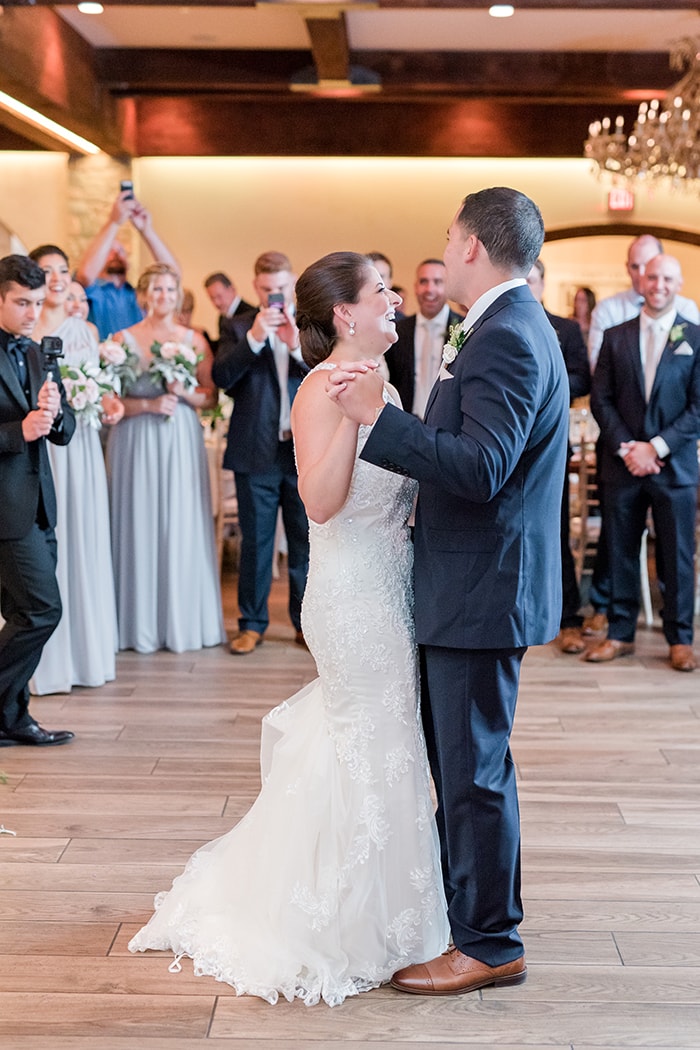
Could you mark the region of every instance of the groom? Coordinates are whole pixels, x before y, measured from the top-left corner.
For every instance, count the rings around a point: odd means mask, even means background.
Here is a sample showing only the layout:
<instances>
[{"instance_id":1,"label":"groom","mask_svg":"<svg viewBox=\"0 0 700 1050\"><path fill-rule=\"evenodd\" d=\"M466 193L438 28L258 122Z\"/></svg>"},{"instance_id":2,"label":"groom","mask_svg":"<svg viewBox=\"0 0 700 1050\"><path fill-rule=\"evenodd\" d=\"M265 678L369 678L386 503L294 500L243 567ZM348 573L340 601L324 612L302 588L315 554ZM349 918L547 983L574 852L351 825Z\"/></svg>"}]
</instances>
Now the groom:
<instances>
[{"instance_id":1,"label":"groom","mask_svg":"<svg viewBox=\"0 0 700 1050\"><path fill-rule=\"evenodd\" d=\"M415 532L415 585L416 633L421 655L423 721L438 802L437 815L445 890L454 945L439 958L406 968L394 975L392 986L414 994L440 995L467 992L489 985L519 984L526 976L524 950L517 928L521 920L519 816L514 766L509 746L522 659L528 646L546 643L558 633L561 608L559 512L567 449L569 385L555 333L525 280L543 245L544 227L538 207L518 190L493 187L467 196L449 227L445 256L447 297L468 311L460 332L447 343L438 378L429 397L424 422L382 401L381 381L374 370L332 372L329 393L355 422L374 425L361 457L388 470L416 478L420 483Z\"/></svg>"}]
</instances>

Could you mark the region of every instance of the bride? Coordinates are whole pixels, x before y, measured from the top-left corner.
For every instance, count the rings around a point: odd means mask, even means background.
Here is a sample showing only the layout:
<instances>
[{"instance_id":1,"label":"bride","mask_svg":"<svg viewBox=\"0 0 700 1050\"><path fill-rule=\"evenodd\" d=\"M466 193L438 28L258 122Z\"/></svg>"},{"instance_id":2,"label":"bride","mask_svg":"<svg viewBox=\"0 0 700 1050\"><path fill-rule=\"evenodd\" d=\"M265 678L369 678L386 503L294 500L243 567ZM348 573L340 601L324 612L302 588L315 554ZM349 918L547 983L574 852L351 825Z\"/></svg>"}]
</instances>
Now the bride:
<instances>
[{"instance_id":1,"label":"bride","mask_svg":"<svg viewBox=\"0 0 700 1050\"><path fill-rule=\"evenodd\" d=\"M301 493L310 521L310 569L302 613L303 633L317 664L319 677L264 718L261 752L262 790L249 812L231 832L198 850L168 893L158 894L154 916L129 944L130 950L171 949L176 955L174 970L184 954L194 959L194 971L231 984L239 994L254 994L274 1004L280 996L331 1005L388 981L396 970L442 953L449 938L417 692L418 675L412 616L412 548L406 522L415 496L415 483L357 459L370 429L347 420L325 392L328 371L341 362L378 358L396 339L394 314L402 299L386 286L365 256L340 251L311 264L297 282L297 319L304 359L311 368L294 401L292 419ZM384 400L399 400L391 387L385 387Z\"/></svg>"}]
</instances>

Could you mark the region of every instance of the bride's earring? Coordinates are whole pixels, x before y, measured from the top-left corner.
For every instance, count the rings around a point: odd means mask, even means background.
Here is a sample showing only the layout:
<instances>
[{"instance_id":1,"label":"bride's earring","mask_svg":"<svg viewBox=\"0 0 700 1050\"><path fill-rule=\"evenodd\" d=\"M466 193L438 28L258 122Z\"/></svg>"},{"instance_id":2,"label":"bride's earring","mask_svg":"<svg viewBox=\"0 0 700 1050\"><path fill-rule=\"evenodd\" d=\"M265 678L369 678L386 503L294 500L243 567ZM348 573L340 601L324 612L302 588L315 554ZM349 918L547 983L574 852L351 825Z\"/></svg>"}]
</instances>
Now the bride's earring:
<instances>
[{"instance_id":1,"label":"bride's earring","mask_svg":"<svg viewBox=\"0 0 700 1050\"><path fill-rule=\"evenodd\" d=\"M355 322L350 320L349 325L349 334L351 337L355 335Z\"/></svg>"}]
</instances>

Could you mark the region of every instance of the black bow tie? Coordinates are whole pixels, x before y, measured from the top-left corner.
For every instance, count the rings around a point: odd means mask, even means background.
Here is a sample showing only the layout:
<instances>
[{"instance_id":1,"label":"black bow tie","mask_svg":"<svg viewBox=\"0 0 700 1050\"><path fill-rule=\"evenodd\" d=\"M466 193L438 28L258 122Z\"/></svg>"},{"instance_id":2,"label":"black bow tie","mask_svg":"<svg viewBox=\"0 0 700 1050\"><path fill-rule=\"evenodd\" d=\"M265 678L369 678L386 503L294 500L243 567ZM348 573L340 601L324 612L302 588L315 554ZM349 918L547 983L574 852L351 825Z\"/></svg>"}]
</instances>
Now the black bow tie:
<instances>
[{"instance_id":1,"label":"black bow tie","mask_svg":"<svg viewBox=\"0 0 700 1050\"><path fill-rule=\"evenodd\" d=\"M19 351L25 355L31 344L31 340L25 336L9 336L7 347L9 352Z\"/></svg>"},{"instance_id":2,"label":"black bow tie","mask_svg":"<svg viewBox=\"0 0 700 1050\"><path fill-rule=\"evenodd\" d=\"M29 391L28 370L26 357L26 353L32 341L27 337L23 336L10 336L7 345L7 349L21 387L24 391L25 395L29 396Z\"/></svg>"}]
</instances>

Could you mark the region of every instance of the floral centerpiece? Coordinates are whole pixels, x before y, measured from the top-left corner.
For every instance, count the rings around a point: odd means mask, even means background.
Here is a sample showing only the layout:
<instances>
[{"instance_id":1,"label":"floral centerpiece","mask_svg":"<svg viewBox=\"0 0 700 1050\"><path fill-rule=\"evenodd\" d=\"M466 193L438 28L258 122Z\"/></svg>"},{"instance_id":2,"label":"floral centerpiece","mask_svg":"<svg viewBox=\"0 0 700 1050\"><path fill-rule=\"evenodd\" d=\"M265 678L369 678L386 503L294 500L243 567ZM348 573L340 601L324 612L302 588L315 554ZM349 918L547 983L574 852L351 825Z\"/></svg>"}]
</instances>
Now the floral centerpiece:
<instances>
[{"instance_id":1,"label":"floral centerpiece","mask_svg":"<svg viewBox=\"0 0 700 1050\"><path fill-rule=\"evenodd\" d=\"M99 345L100 364L103 371L110 379L115 393L120 396L122 391L135 383L138 375L138 369L139 359L137 354L125 345L112 339L107 339Z\"/></svg>"},{"instance_id":2,"label":"floral centerpiece","mask_svg":"<svg viewBox=\"0 0 700 1050\"><path fill-rule=\"evenodd\" d=\"M115 387L112 379L107 372L94 363L87 362L79 366L73 365L60 365L60 372L67 399L79 422L95 429L100 429L103 411L102 398L115 394Z\"/></svg>"},{"instance_id":3,"label":"floral centerpiece","mask_svg":"<svg viewBox=\"0 0 700 1050\"><path fill-rule=\"evenodd\" d=\"M197 367L202 357L190 346L181 342L171 341L160 343L156 341L151 346L152 359L148 370L154 383L162 383L166 385L173 383L180 383L186 392L194 392L198 385L196 373Z\"/></svg>"}]
</instances>

